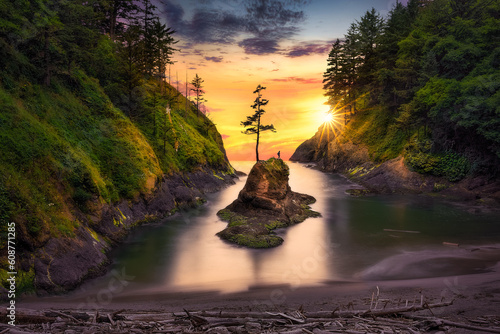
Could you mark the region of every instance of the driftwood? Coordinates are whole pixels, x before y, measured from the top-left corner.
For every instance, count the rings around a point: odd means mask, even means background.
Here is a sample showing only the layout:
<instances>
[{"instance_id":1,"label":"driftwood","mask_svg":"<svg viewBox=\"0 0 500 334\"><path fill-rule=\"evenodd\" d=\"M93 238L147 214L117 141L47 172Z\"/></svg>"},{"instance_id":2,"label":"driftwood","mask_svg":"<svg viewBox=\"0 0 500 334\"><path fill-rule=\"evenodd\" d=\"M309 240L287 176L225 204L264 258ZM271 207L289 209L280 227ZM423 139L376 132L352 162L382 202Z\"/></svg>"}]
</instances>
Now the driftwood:
<instances>
[{"instance_id":1,"label":"driftwood","mask_svg":"<svg viewBox=\"0 0 500 334\"><path fill-rule=\"evenodd\" d=\"M115 312L90 310L86 312L66 310L54 310L40 311L19 309L16 317L19 321L14 328L0 324L0 334L12 332L17 333L150 333L280 333L296 334L311 333L317 334L336 333L406 333L411 334L425 332L429 330L445 330L450 327L495 333L500 333L500 329L494 327L500 325L500 316L485 316L474 319L464 319L464 323L433 317L424 317L414 313L449 306L453 302L427 303L421 294L414 297L413 303L405 302L401 307L401 301L392 301L380 298L379 289L366 303L367 309L354 309L353 302L346 306L327 311L308 312L301 308L291 311L227 311L223 310L213 311L203 311L185 310L181 312L135 311L120 310ZM43 323L38 322L43 319Z\"/></svg>"},{"instance_id":2,"label":"driftwood","mask_svg":"<svg viewBox=\"0 0 500 334\"><path fill-rule=\"evenodd\" d=\"M422 232L418 231L403 230L389 229L385 229L383 230L387 232L392 232L407 233L418 234Z\"/></svg>"},{"instance_id":3,"label":"driftwood","mask_svg":"<svg viewBox=\"0 0 500 334\"><path fill-rule=\"evenodd\" d=\"M486 327L482 327L471 325L456 322L438 318L434 317L427 317L411 315L404 315L404 317L411 319L420 320L424 320L439 325L443 325L471 330L488 332L493 333L500 333L500 329L496 328ZM485 325L489 325L489 322L485 321L480 322ZM469 319L469 321L474 322L478 322L473 320Z\"/></svg>"}]
</instances>

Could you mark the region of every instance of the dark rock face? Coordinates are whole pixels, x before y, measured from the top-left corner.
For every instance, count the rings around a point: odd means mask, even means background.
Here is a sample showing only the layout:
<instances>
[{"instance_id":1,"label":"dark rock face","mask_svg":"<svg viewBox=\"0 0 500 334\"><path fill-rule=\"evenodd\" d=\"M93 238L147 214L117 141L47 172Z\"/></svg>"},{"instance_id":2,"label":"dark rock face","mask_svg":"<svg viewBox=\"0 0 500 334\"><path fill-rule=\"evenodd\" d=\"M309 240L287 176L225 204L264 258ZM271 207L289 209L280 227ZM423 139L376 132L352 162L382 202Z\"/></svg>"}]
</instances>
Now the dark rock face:
<instances>
[{"instance_id":1,"label":"dark rock face","mask_svg":"<svg viewBox=\"0 0 500 334\"><path fill-rule=\"evenodd\" d=\"M109 260L106 254L111 247L123 240L131 228L145 222L173 214L178 208L194 206L203 202L203 194L220 190L230 184L234 184L234 175L227 175L209 170L200 170L192 173L178 174L166 177L156 185L156 190L151 194L138 197L135 201L123 201L110 205L104 205L94 211L89 221L85 222L82 217L82 222L75 232L75 236L60 238L51 238L41 247L37 249L33 258L35 273L35 287L39 294L50 293L62 293L75 288L88 278L99 276L105 273Z\"/></svg>"},{"instance_id":2,"label":"dark rock face","mask_svg":"<svg viewBox=\"0 0 500 334\"><path fill-rule=\"evenodd\" d=\"M304 221L307 217L316 217L320 214L311 210L308 205L315 202L314 197L307 195L293 192L288 184L289 170L288 166L280 159L271 158L267 161L261 161L256 163L249 174L245 185L234 202L224 209L218 212L219 217L229 222L228 227L217 234L222 238L237 244L254 248L267 248L280 245L284 240L271 232L275 229Z\"/></svg>"},{"instance_id":3,"label":"dark rock face","mask_svg":"<svg viewBox=\"0 0 500 334\"><path fill-rule=\"evenodd\" d=\"M361 143L355 143L341 135L332 134L320 127L314 136L300 145L289 160L301 162L315 162L322 171L341 173L362 186L369 192L390 194L395 193L401 194L410 193L431 193L447 199L493 207L497 207L500 202L500 180L484 175L467 178L458 182L450 182L441 177L420 174L409 169L402 156L377 164L371 160L368 149ZM355 195L362 195L358 190Z\"/></svg>"}]
</instances>

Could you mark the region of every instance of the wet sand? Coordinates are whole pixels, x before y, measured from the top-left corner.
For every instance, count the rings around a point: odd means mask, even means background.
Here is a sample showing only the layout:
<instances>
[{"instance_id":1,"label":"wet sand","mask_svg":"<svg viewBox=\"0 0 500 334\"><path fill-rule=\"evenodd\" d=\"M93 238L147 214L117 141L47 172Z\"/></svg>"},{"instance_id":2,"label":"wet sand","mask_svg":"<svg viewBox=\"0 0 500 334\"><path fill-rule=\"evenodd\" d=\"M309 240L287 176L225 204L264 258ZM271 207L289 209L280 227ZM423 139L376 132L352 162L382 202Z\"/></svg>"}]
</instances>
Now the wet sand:
<instances>
[{"instance_id":1,"label":"wet sand","mask_svg":"<svg viewBox=\"0 0 500 334\"><path fill-rule=\"evenodd\" d=\"M433 303L453 300L453 304L443 308L420 311L416 314L439 317L451 320L461 320L488 315L500 316L500 265L496 265L490 272L478 274L410 280L357 282L326 282L319 286L294 286L288 285L256 286L242 292L225 294L215 291L176 291L159 293L152 291L128 293L126 287L121 292L116 294L108 301L106 295L96 296L74 296L26 297L17 303L18 309L45 310L51 309L93 311L98 310L114 311L123 309L137 311L182 312L184 308L193 311L212 311L216 310L235 311L283 311L297 310L302 307L307 312L341 309L369 309L373 297L379 290L380 309L386 301L389 306L420 304L422 294L424 302Z\"/></svg>"}]
</instances>

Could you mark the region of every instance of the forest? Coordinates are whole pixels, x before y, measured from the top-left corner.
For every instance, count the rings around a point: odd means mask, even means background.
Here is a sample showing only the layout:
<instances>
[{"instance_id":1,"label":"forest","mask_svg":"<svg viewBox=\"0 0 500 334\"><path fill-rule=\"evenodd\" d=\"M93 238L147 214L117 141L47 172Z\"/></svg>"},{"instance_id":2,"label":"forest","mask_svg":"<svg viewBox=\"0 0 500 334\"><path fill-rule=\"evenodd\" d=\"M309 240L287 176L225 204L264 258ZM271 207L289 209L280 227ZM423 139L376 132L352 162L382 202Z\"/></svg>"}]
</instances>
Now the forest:
<instances>
[{"instance_id":1,"label":"forest","mask_svg":"<svg viewBox=\"0 0 500 334\"><path fill-rule=\"evenodd\" d=\"M46 244L51 238L73 237L80 227L99 219L93 216L105 207L122 200L133 200L151 193L164 176L203 168L229 174L233 172L227 160L220 135L212 122L199 109L203 100L203 80L196 75L188 89L195 97L189 101L165 75L176 49L175 32L159 21L158 10L151 1L107 0L75 1L44 0L22 1L0 0L0 212L2 249L6 243L7 222L15 221L17 225L19 252L30 252ZM23 283L32 284L33 264L28 261L19 275L21 292Z\"/></svg>"},{"instance_id":2,"label":"forest","mask_svg":"<svg viewBox=\"0 0 500 334\"><path fill-rule=\"evenodd\" d=\"M328 103L342 125L344 136L356 143L362 143L368 147L371 158L376 162L383 162L403 154L407 167L420 173L444 177L452 182L460 180L469 175L485 175L498 176L500 156L500 23L500 2L490 0L441 0L427 1L409 0L407 5L397 3L385 19L373 9L352 24L343 38L336 40L331 49L323 81Z\"/></svg>"}]
</instances>

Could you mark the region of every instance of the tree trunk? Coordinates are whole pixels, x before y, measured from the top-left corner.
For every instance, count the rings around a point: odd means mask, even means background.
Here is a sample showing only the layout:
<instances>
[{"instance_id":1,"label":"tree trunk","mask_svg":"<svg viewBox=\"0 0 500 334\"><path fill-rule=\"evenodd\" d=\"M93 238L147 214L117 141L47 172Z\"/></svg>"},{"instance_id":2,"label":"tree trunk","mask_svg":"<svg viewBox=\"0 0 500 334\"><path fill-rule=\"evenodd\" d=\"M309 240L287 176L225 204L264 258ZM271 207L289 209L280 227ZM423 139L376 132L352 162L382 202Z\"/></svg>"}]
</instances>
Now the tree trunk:
<instances>
[{"instance_id":1,"label":"tree trunk","mask_svg":"<svg viewBox=\"0 0 500 334\"><path fill-rule=\"evenodd\" d=\"M113 42L115 39L115 33L116 23L118 12L118 1L114 1L113 4L113 8L110 14L110 21L109 32L110 38Z\"/></svg>"},{"instance_id":2,"label":"tree trunk","mask_svg":"<svg viewBox=\"0 0 500 334\"><path fill-rule=\"evenodd\" d=\"M257 163L259 160L259 154L258 150L260 135L260 114L258 118L257 133L256 150L256 157ZM260 110L260 105L259 107L259 112Z\"/></svg>"},{"instance_id":3,"label":"tree trunk","mask_svg":"<svg viewBox=\"0 0 500 334\"><path fill-rule=\"evenodd\" d=\"M44 30L44 62L45 68L44 79L43 81L45 86L50 86L51 80L50 64L49 43L49 28L46 26Z\"/></svg>"}]
</instances>

